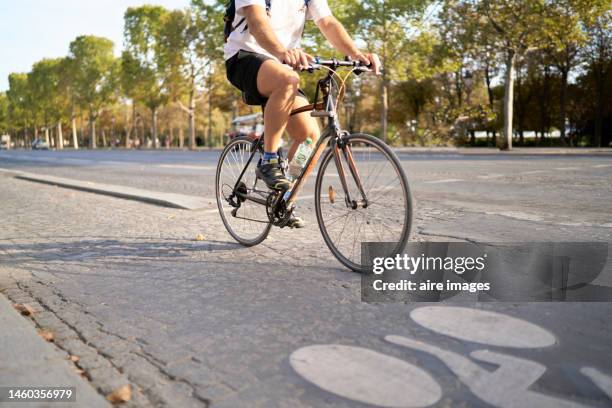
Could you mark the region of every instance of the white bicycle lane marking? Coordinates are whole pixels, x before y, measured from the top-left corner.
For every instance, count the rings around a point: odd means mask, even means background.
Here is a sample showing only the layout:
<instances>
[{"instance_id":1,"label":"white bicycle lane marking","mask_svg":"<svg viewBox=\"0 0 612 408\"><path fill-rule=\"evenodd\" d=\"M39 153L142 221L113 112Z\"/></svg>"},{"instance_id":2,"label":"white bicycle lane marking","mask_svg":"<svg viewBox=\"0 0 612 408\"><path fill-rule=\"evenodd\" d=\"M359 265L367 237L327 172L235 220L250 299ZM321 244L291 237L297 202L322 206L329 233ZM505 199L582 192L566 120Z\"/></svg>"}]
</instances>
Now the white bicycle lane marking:
<instances>
[{"instance_id":1,"label":"white bicycle lane marking","mask_svg":"<svg viewBox=\"0 0 612 408\"><path fill-rule=\"evenodd\" d=\"M296 372L308 381L325 390L352 400L385 407L425 407L438 401L442 396L441 388L435 379L423 369L398 359L365 348L328 344L305 347L297 350L290 356L290 363ZM443 362L474 395L486 403L498 407L546 407L578 408L588 406L561 396L546 395L529 389L546 371L546 366L537 362L485 349L475 351L466 356L403 336L387 335L384 339L390 343L433 356ZM556 344L556 337L544 328L524 320L498 313L462 307L438 306L415 308L409 316L417 323L440 334L461 340L497 347L524 348L544 348ZM579 371L587 377L604 393L612 399L612 378L594 367L584 367ZM489 363L498 367L493 371L486 370L472 360ZM386 379L390 372L395 381Z\"/></svg>"},{"instance_id":2,"label":"white bicycle lane marking","mask_svg":"<svg viewBox=\"0 0 612 408\"><path fill-rule=\"evenodd\" d=\"M473 359L497 365L499 368L491 372L484 369L466 357L454 352L449 351L415 340L400 336L386 336L385 339L391 343L415 350L427 353L440 359L477 397L486 402L497 407L515 407L570 408L587 407L585 405L528 390L547 370L544 365L528 360L486 350L478 350L469 354Z\"/></svg>"},{"instance_id":3,"label":"white bicycle lane marking","mask_svg":"<svg viewBox=\"0 0 612 408\"><path fill-rule=\"evenodd\" d=\"M539 326L523 320L498 313L462 307L438 306L429 306L415 309L410 313L410 317L420 325L435 332L462 340L493 346L520 348L532 348L549 347L556 343L555 336Z\"/></svg>"},{"instance_id":4,"label":"white bicycle lane marking","mask_svg":"<svg viewBox=\"0 0 612 408\"><path fill-rule=\"evenodd\" d=\"M434 404L439 400L442 394L440 386L428 373L416 366L390 356L365 348L331 344L333 345L317 345L300 348L291 354L290 363L294 370L307 380L325 390L340 396L364 403L385 407L422 407Z\"/></svg>"}]
</instances>

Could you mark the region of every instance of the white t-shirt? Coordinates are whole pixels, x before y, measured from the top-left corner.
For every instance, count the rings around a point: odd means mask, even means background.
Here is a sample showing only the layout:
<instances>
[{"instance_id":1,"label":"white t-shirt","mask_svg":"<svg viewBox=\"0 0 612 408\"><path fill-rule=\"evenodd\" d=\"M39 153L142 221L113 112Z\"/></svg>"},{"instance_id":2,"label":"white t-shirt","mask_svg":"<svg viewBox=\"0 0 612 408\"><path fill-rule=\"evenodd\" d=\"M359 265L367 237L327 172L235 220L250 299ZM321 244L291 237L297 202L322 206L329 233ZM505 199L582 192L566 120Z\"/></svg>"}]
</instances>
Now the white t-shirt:
<instances>
[{"instance_id":1,"label":"white t-shirt","mask_svg":"<svg viewBox=\"0 0 612 408\"><path fill-rule=\"evenodd\" d=\"M306 8L304 0L271 0L270 23L278 39L286 49L299 48L306 19L317 21L332 14L328 4L327 0L311 0ZM247 24L245 19L230 35L224 49L224 57L226 61L240 50L255 52L277 59L260 46L248 30L244 29ZM256 5L266 8L266 0L235 0L236 14L234 20L234 27L244 18L244 6Z\"/></svg>"}]
</instances>

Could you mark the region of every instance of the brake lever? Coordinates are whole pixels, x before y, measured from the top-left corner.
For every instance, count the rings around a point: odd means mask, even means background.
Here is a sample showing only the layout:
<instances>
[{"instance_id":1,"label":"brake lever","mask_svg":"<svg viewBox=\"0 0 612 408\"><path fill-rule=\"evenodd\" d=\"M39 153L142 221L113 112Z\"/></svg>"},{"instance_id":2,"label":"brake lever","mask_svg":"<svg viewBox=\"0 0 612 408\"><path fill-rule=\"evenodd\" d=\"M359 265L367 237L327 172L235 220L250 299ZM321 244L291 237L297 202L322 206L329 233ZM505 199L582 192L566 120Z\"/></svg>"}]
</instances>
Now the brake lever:
<instances>
[{"instance_id":1,"label":"brake lever","mask_svg":"<svg viewBox=\"0 0 612 408\"><path fill-rule=\"evenodd\" d=\"M371 65L370 63L370 66L360 66L355 68L354 73L358 76L366 72L370 72L372 71L370 67Z\"/></svg>"}]
</instances>

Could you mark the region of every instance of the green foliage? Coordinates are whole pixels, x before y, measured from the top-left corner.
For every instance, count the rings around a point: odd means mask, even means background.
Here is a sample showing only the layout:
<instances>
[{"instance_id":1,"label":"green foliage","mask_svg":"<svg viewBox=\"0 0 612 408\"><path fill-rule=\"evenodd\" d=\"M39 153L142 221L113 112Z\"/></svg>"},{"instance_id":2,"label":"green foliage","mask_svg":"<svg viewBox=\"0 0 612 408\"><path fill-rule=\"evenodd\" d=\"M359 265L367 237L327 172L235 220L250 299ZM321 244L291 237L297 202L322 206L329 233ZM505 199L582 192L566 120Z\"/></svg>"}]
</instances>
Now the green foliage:
<instances>
[{"instance_id":1,"label":"green foliage","mask_svg":"<svg viewBox=\"0 0 612 408\"><path fill-rule=\"evenodd\" d=\"M9 119L12 125L19 128L24 127L28 127L34 124L36 120L36 112L33 101L32 95L28 81L28 75L24 73L11 73L9 76L9 89L7 92L7 97L9 104L8 113Z\"/></svg>"},{"instance_id":2,"label":"green foliage","mask_svg":"<svg viewBox=\"0 0 612 408\"><path fill-rule=\"evenodd\" d=\"M117 84L118 64L113 54L113 42L107 39L93 36L78 36L70 45L69 62L67 62L72 80L72 86L71 93L78 105L87 110L91 117L96 117L103 106L112 102L117 95Z\"/></svg>"},{"instance_id":3,"label":"green foliage","mask_svg":"<svg viewBox=\"0 0 612 408\"><path fill-rule=\"evenodd\" d=\"M168 16L168 11L160 6L145 5L137 8L128 8L124 16L124 40L125 50L122 55L122 83L125 93L130 97L141 102L150 109L155 109L165 103L168 98L166 83L167 79L167 73L164 69L161 35L164 19Z\"/></svg>"},{"instance_id":4,"label":"green foliage","mask_svg":"<svg viewBox=\"0 0 612 408\"><path fill-rule=\"evenodd\" d=\"M61 84L61 80L63 73L63 59L59 58L57 59L44 59L34 64L32 70L28 75L28 81L34 109L39 112L46 127L54 124L61 119L68 103L68 96Z\"/></svg>"},{"instance_id":5,"label":"green foliage","mask_svg":"<svg viewBox=\"0 0 612 408\"><path fill-rule=\"evenodd\" d=\"M0 135L8 131L10 126L9 117L9 104L8 99L5 93L0 92Z\"/></svg>"},{"instance_id":6,"label":"green foliage","mask_svg":"<svg viewBox=\"0 0 612 408\"><path fill-rule=\"evenodd\" d=\"M177 10L167 13L162 20L159 36L159 59L160 63L159 68L163 71L169 94L174 99L190 93L203 84L205 79L209 76L214 66L222 60L223 37L219 34L222 30L221 10L218 6L209 4L202 1L193 1L191 7L185 10Z\"/></svg>"}]
</instances>

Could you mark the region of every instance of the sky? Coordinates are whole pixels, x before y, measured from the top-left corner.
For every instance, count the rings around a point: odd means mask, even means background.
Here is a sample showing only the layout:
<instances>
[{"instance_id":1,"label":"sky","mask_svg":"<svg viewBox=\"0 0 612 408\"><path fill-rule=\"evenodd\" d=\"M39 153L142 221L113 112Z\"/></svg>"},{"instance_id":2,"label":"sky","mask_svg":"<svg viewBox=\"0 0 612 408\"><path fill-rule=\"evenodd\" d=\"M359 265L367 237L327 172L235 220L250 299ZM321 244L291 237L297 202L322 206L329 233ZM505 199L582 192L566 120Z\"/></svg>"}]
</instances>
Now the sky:
<instances>
[{"instance_id":1,"label":"sky","mask_svg":"<svg viewBox=\"0 0 612 408\"><path fill-rule=\"evenodd\" d=\"M0 92L8 90L8 75L13 72L29 72L33 63L41 59L67 56L69 43L79 35L94 35L109 38L115 43L115 53L119 56L122 45L123 23L123 14L128 7L146 4L154 4L173 9L186 7L190 0L0 0Z\"/></svg>"}]
</instances>

